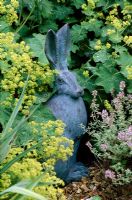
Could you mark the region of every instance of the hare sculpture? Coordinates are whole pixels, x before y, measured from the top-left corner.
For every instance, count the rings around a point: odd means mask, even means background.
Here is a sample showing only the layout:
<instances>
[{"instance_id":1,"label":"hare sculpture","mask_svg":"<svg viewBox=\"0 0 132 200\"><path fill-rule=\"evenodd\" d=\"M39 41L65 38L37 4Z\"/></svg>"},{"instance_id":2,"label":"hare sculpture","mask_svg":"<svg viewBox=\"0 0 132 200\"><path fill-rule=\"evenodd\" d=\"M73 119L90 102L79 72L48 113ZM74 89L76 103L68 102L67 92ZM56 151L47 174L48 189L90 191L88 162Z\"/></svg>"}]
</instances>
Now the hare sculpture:
<instances>
[{"instance_id":1,"label":"hare sculpture","mask_svg":"<svg viewBox=\"0 0 132 200\"><path fill-rule=\"evenodd\" d=\"M68 25L66 23L56 34L53 30L49 30L46 37L45 48L45 52L48 59L51 64L52 68L57 69L60 73L56 76L55 85L57 91L55 95L48 100L47 104L49 108L52 112L56 119L61 119L66 125L66 127L63 135L68 138L74 140L74 149L73 156L69 157L67 161L64 162L60 160L56 164L55 169L58 177L62 178L66 183L73 181L80 180L82 177L87 175L87 168L81 163L76 161L77 150L79 145L79 137L83 134L83 130L81 126L82 123L85 127L87 123L87 115L85 105L81 96L83 95L84 91L78 83L74 74L68 70L67 58L70 50L70 34Z\"/></svg>"}]
</instances>

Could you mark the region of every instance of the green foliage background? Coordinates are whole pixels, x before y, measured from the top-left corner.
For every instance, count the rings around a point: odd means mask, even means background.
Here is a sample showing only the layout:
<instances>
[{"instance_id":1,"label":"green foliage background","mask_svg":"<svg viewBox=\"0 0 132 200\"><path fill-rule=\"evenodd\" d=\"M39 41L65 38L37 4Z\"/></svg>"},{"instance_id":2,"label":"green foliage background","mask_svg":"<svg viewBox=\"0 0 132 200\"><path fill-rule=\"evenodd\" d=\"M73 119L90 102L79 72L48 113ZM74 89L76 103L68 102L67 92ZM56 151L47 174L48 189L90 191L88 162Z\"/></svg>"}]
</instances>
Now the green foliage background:
<instances>
[{"instance_id":1,"label":"green foliage background","mask_svg":"<svg viewBox=\"0 0 132 200\"><path fill-rule=\"evenodd\" d=\"M19 8L15 0L0 0L0 65L1 73L0 77L1 81L1 99L2 105L0 109L0 121L3 129L5 128L12 112L20 97L27 75L30 74L29 80L26 92L23 98L25 102L22 102L20 111L15 119L10 131L14 130L18 123L24 115L28 117L31 111L36 106L33 104L41 104L28 121L25 120L24 126L19 130L17 139L11 149L12 155L9 154L4 164L7 166L18 153L33 146L32 141L37 141L41 138L46 137L47 146L44 150L49 146L50 150L55 156L56 160L61 158L61 155L56 153L65 151L62 145L60 151L56 150L63 139L59 141L61 131L62 135L62 128L58 129L58 141L56 141L56 149L52 149L52 140L56 136L54 126L59 126L59 124L52 124L53 131L47 131L43 134L39 134L39 128L54 119L52 115L47 108L42 105L42 102L46 102L54 92L54 76L56 72L50 69L49 64L44 53L44 46L46 33L50 29L56 31L66 23L69 24L71 31L71 54L69 58L69 69L76 73L78 80L85 90L84 100L90 105L92 96L92 91L96 89L98 93L99 104L104 104L105 99L111 98L111 92L118 93L120 81L125 81L127 86L126 89L128 93L132 93L132 59L131 55L132 39L131 33L132 25L132 6L129 0L52 0L19 0ZM9 184L15 183L21 180L19 175L12 174L12 167L6 174L2 175L1 184L5 183L4 190L11 185ZM48 159L40 156L44 155L43 150L36 155L34 161L31 154L26 158L20 158L20 162L12 161L16 164L24 166L28 159L33 161L34 166L41 164L40 159ZM57 199L57 190L52 186L51 193L51 199ZM56 178L51 168L49 177L42 182L44 182L50 179L51 183ZM30 122L35 123L34 131L39 135L35 138L30 126ZM35 191L39 193L48 196L42 188ZM72 154L70 148L65 154ZM50 159L52 168L55 163ZM2 7L3 2L7 7ZM20 149L22 144L24 148ZM71 141L70 147L73 146ZM56 184L60 183L59 179ZM16 196L16 200L20 197ZM40 173L43 171L40 168ZM25 183L25 188L28 187ZM30 49L26 46L29 45ZM11 178L9 177L11 172ZM0 142L2 141L0 137ZM49 140L51 144L49 145ZM16 169L16 174L18 173Z\"/></svg>"},{"instance_id":2,"label":"green foliage background","mask_svg":"<svg viewBox=\"0 0 132 200\"><path fill-rule=\"evenodd\" d=\"M37 0L28 1L19 0L20 4L19 13L19 23L23 25L18 30L19 35L24 39L35 33L40 35L34 35L29 44L34 50L35 55L42 62L41 51L43 55L43 48L39 43L39 37L41 39L41 34L46 34L49 29L53 29L55 31L67 22L70 26L71 30L71 56L69 60L69 68L76 71L80 82L85 89L85 99L90 104L91 94L91 90L97 89L102 100L106 99L106 94L110 93L112 90L119 91L119 81L124 80L127 84L128 93L132 91L132 87L130 79L132 78L132 72L130 68L132 64L132 58L130 54L132 39L130 36L131 24L131 17L132 7L129 1L121 0L122 1L116 0L109 1L101 0L72 0L74 1L66 0L59 1L53 0L50 1L46 0L37 1ZM89 77L85 77L85 71L89 71Z\"/></svg>"}]
</instances>

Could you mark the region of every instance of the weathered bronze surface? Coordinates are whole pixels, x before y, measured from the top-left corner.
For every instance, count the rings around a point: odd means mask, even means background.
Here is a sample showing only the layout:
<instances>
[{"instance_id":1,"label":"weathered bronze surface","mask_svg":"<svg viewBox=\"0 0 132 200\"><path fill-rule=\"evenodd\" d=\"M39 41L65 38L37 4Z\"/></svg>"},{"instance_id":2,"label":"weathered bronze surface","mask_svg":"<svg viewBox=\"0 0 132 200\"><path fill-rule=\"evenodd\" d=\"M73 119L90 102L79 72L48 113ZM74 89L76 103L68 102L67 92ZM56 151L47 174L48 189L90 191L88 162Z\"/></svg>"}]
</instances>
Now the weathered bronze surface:
<instances>
[{"instance_id":1,"label":"weathered bronze surface","mask_svg":"<svg viewBox=\"0 0 132 200\"><path fill-rule=\"evenodd\" d=\"M47 103L49 107L53 113L56 119L61 119L66 125L65 129L64 134L67 138L74 140L74 151L73 156L69 158L66 162L58 161L55 167L56 172L58 177L62 178L65 182L69 182L78 180L87 175L87 170L85 166L81 163L76 161L76 157L77 151L79 144L79 139L78 141L79 136L83 134L83 130L80 125L83 124L85 127L87 123L87 115L85 105L81 96L84 94L83 90L78 83L74 74L68 70L67 58L70 50L70 34L68 25L66 23L56 34L53 30L49 30L46 37L45 50L46 55L48 59L51 64L52 68L59 70L59 73L56 78L55 85L57 92Z\"/></svg>"}]
</instances>

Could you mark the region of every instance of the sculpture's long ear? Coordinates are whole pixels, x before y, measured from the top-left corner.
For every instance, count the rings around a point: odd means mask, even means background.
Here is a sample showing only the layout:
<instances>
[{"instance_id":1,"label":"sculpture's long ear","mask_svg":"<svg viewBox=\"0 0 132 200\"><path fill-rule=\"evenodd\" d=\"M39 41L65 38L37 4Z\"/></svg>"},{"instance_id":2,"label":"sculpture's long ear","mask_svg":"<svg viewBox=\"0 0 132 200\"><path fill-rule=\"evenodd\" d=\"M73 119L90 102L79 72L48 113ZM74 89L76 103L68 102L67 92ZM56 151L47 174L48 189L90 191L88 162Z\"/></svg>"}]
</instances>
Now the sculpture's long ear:
<instances>
[{"instance_id":1,"label":"sculpture's long ear","mask_svg":"<svg viewBox=\"0 0 132 200\"><path fill-rule=\"evenodd\" d=\"M67 57L70 50L70 33L68 24L64 25L61 29L60 28L56 35L57 37L57 51L58 63L60 67L60 69L67 69Z\"/></svg>"},{"instance_id":2,"label":"sculpture's long ear","mask_svg":"<svg viewBox=\"0 0 132 200\"><path fill-rule=\"evenodd\" d=\"M45 47L45 53L49 61L52 65L52 66L56 67L57 61L57 51L56 42L57 38L56 40L56 35L54 31L53 30L49 30L46 36Z\"/></svg>"}]
</instances>

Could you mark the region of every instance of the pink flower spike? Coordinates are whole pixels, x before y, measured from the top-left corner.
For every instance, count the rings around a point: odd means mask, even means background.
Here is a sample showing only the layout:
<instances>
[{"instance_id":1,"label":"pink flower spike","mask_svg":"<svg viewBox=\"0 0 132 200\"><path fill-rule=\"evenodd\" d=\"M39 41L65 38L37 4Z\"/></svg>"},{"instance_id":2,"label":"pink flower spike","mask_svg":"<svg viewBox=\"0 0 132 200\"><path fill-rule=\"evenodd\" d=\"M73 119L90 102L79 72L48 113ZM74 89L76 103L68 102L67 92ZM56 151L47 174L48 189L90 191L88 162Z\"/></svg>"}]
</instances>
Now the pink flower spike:
<instances>
[{"instance_id":1,"label":"pink flower spike","mask_svg":"<svg viewBox=\"0 0 132 200\"><path fill-rule=\"evenodd\" d=\"M121 141L126 141L127 140L127 136L125 132L122 131L118 133L117 139Z\"/></svg>"},{"instance_id":2,"label":"pink flower spike","mask_svg":"<svg viewBox=\"0 0 132 200\"><path fill-rule=\"evenodd\" d=\"M128 141L127 144L128 147L131 148L132 148L132 142L130 141Z\"/></svg>"},{"instance_id":3,"label":"pink flower spike","mask_svg":"<svg viewBox=\"0 0 132 200\"><path fill-rule=\"evenodd\" d=\"M90 142L89 141L84 144L90 148L88 149L92 149L92 146Z\"/></svg>"},{"instance_id":4,"label":"pink flower spike","mask_svg":"<svg viewBox=\"0 0 132 200\"><path fill-rule=\"evenodd\" d=\"M124 81L121 81L120 84L120 90L123 91L126 86L126 85Z\"/></svg>"},{"instance_id":5,"label":"pink flower spike","mask_svg":"<svg viewBox=\"0 0 132 200\"><path fill-rule=\"evenodd\" d=\"M103 151L106 151L108 149L108 145L106 144L101 144L100 146Z\"/></svg>"},{"instance_id":6,"label":"pink flower spike","mask_svg":"<svg viewBox=\"0 0 132 200\"><path fill-rule=\"evenodd\" d=\"M119 92L118 96L121 100L124 96L124 92Z\"/></svg>"},{"instance_id":7,"label":"pink flower spike","mask_svg":"<svg viewBox=\"0 0 132 200\"><path fill-rule=\"evenodd\" d=\"M92 93L92 94L95 98L97 95L97 91L95 89Z\"/></svg>"},{"instance_id":8,"label":"pink flower spike","mask_svg":"<svg viewBox=\"0 0 132 200\"><path fill-rule=\"evenodd\" d=\"M102 115L102 119L106 119L108 117L108 113L107 110L103 109L105 110L102 110L101 117Z\"/></svg>"},{"instance_id":9,"label":"pink flower spike","mask_svg":"<svg viewBox=\"0 0 132 200\"><path fill-rule=\"evenodd\" d=\"M105 178L115 179L115 172L109 169L105 171Z\"/></svg>"},{"instance_id":10,"label":"pink flower spike","mask_svg":"<svg viewBox=\"0 0 132 200\"><path fill-rule=\"evenodd\" d=\"M127 133L128 136L132 136L132 126L131 124L128 128Z\"/></svg>"}]
</instances>

